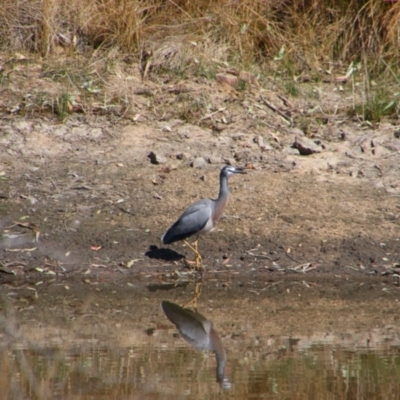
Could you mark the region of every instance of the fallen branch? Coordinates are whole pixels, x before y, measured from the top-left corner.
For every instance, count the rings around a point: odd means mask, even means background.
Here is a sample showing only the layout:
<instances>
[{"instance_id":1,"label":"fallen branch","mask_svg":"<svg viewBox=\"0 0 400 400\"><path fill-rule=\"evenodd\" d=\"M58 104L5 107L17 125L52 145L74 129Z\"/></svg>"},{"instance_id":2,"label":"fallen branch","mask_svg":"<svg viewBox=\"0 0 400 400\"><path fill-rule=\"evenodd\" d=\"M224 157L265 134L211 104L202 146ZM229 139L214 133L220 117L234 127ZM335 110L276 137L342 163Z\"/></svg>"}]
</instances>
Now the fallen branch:
<instances>
[{"instance_id":1,"label":"fallen branch","mask_svg":"<svg viewBox=\"0 0 400 400\"><path fill-rule=\"evenodd\" d=\"M266 100L263 96L260 95L260 97L266 106L272 110L274 112L280 115L289 125L291 127L293 123L291 119L291 118L288 117L281 111L270 102Z\"/></svg>"},{"instance_id":2,"label":"fallen branch","mask_svg":"<svg viewBox=\"0 0 400 400\"><path fill-rule=\"evenodd\" d=\"M226 110L226 106L225 108L221 108L205 116L200 119L200 122L206 119L210 118L216 114L225 110Z\"/></svg>"}]
</instances>

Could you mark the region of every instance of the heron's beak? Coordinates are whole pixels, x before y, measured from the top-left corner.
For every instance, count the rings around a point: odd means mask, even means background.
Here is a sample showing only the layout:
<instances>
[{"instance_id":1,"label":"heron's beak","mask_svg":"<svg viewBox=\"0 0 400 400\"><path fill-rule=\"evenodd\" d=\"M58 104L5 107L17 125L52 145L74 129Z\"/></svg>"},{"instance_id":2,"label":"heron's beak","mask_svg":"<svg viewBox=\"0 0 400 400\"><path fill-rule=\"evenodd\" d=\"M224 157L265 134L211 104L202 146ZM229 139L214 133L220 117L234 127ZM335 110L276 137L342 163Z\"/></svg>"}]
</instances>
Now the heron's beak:
<instances>
[{"instance_id":1,"label":"heron's beak","mask_svg":"<svg viewBox=\"0 0 400 400\"><path fill-rule=\"evenodd\" d=\"M243 174L247 174L247 171L246 173L245 168L239 167L235 167L235 173Z\"/></svg>"}]
</instances>

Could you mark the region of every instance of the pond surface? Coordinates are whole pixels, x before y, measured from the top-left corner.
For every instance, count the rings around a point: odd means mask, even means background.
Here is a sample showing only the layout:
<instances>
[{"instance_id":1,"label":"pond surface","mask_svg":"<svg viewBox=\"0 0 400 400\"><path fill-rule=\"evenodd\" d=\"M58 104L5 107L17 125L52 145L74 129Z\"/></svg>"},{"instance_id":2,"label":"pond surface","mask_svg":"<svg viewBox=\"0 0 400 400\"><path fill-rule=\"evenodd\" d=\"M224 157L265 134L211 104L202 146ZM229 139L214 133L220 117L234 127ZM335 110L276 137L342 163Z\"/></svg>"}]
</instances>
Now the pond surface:
<instances>
[{"instance_id":1,"label":"pond surface","mask_svg":"<svg viewBox=\"0 0 400 400\"><path fill-rule=\"evenodd\" d=\"M227 374L231 383L230 389L223 390L215 380L215 360L210 355L192 350L177 339L176 346L166 347L154 340L148 346L123 348L97 346L79 346L69 349L50 348L34 349L14 348L3 351L1 358L1 369L0 390L7 399L37 398L42 399L149 399L189 398L194 399L212 398L265 399L287 398L292 399L400 399L400 348L374 349L352 349L331 345L314 343L309 348L300 350L283 348L273 355L260 348L247 348L245 353L228 352Z\"/></svg>"},{"instance_id":2,"label":"pond surface","mask_svg":"<svg viewBox=\"0 0 400 400\"><path fill-rule=\"evenodd\" d=\"M375 336L373 332L352 334L326 334L310 336L292 336L263 334L250 328L242 334L224 332L219 339L225 349L226 359L225 378L221 380L216 372L216 358L212 352L195 349L207 346L206 340L212 335L219 335L216 330L211 335L211 321L199 313L183 311L174 322L180 331L160 312L158 307L156 311L159 322L156 328L124 330L119 336L112 334L122 327L117 323L105 334L98 314L96 322L82 325L75 321L62 323L57 327L47 325L44 317L38 315L30 320L23 320L24 328L18 329L16 316L1 321L4 329L0 349L0 392L4 399L210 399L218 398L259 399L400 399L400 344L397 335ZM214 328L227 323L213 320ZM86 314L84 318L91 319L93 315Z\"/></svg>"}]
</instances>

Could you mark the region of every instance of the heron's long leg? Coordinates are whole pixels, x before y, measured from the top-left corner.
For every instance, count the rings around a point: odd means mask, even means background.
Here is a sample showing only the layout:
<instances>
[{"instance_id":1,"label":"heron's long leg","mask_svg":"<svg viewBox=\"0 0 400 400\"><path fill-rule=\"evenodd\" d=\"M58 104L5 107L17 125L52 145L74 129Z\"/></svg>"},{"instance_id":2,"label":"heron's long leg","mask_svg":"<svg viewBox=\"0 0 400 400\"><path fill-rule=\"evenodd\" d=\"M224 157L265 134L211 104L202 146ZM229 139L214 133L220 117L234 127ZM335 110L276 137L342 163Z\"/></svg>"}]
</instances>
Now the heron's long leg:
<instances>
[{"instance_id":1,"label":"heron's long leg","mask_svg":"<svg viewBox=\"0 0 400 400\"><path fill-rule=\"evenodd\" d=\"M183 240L184 244L189 248L192 250L195 255L195 261L197 270L198 269L202 269L204 268L202 264L202 258L197 248L198 240L195 241L194 246L194 247L191 245L185 240Z\"/></svg>"},{"instance_id":2,"label":"heron's long leg","mask_svg":"<svg viewBox=\"0 0 400 400\"><path fill-rule=\"evenodd\" d=\"M183 308L186 308L192 304L193 304L194 309L197 309L197 300L200 298L202 289L202 282L196 282L195 287L195 289L193 297L190 301L183 306Z\"/></svg>"},{"instance_id":3,"label":"heron's long leg","mask_svg":"<svg viewBox=\"0 0 400 400\"><path fill-rule=\"evenodd\" d=\"M198 250L198 238L194 243L194 248L196 251L196 266L198 269L202 269L204 268L202 264L202 258Z\"/></svg>"}]
</instances>

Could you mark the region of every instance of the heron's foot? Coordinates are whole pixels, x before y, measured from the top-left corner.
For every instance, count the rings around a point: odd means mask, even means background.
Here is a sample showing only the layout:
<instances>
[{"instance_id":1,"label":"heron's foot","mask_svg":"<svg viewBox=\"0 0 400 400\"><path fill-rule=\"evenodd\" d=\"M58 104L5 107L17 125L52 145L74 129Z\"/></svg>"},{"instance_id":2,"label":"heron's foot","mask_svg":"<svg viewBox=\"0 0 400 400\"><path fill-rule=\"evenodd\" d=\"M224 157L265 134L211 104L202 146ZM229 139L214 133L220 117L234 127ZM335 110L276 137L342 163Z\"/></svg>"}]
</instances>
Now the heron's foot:
<instances>
[{"instance_id":1,"label":"heron's foot","mask_svg":"<svg viewBox=\"0 0 400 400\"><path fill-rule=\"evenodd\" d=\"M188 308L191 304L196 311L197 309L197 300L200 298L202 289L202 282L198 282L195 284L195 288L193 298L187 303L182 307L184 308Z\"/></svg>"},{"instance_id":2,"label":"heron's foot","mask_svg":"<svg viewBox=\"0 0 400 400\"><path fill-rule=\"evenodd\" d=\"M204 270L204 267L202 262L202 258L200 254L198 253L195 257L195 261L196 269L201 270L199 271Z\"/></svg>"},{"instance_id":3,"label":"heron's foot","mask_svg":"<svg viewBox=\"0 0 400 400\"><path fill-rule=\"evenodd\" d=\"M197 248L197 243L198 243L197 239L193 244L194 245L189 244L186 240L183 240L184 244L190 249L192 250L195 256L195 268L198 270L204 270L204 267L202 263L202 258Z\"/></svg>"}]
</instances>

